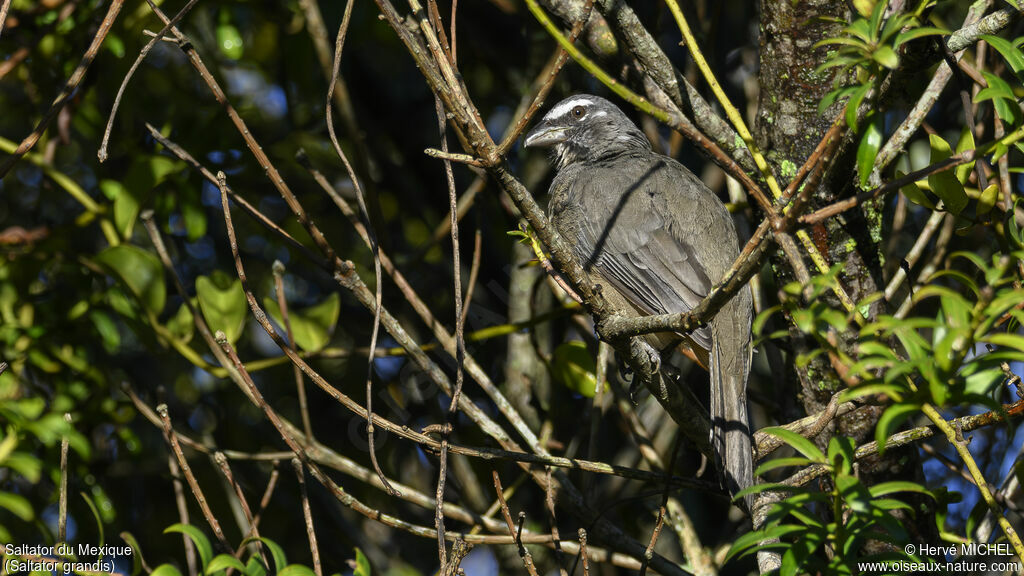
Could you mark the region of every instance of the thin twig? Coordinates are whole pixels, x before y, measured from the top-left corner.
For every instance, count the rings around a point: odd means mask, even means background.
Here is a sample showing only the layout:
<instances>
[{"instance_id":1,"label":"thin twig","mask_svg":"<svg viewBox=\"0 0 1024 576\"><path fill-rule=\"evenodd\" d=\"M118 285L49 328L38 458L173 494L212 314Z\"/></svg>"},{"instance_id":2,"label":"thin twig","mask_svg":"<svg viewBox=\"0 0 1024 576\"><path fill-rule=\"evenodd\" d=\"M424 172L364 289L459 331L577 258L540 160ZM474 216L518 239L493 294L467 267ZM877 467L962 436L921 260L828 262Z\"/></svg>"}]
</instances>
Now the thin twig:
<instances>
[{"instance_id":1,"label":"thin twig","mask_svg":"<svg viewBox=\"0 0 1024 576\"><path fill-rule=\"evenodd\" d=\"M551 528L550 532L554 543L555 558L559 569L560 576L568 576L564 566L564 560L563 551L560 544L560 536L557 523L555 500L555 484L552 480L552 475L553 469L549 467L545 470L547 482L545 488L545 507ZM521 519L525 519L525 514L521 512L520 515Z\"/></svg>"},{"instance_id":2,"label":"thin twig","mask_svg":"<svg viewBox=\"0 0 1024 576\"><path fill-rule=\"evenodd\" d=\"M375 299L373 311L374 316L365 384L367 413L372 416L372 390L375 354L381 322L382 294L383 287L379 247L359 180L341 147L334 129L331 102L340 72L340 63L346 35L351 17L351 12L354 0L347 0L342 20L337 34L331 80L329 84L326 103L326 121L331 141L353 184L361 214L365 220L366 231L369 237L374 260L375 286ZM371 461L385 486L391 486L379 464L376 453L373 421L372 417L367 419L367 441ZM389 493L393 496L398 494L393 488L389 488Z\"/></svg>"},{"instance_id":3,"label":"thin twig","mask_svg":"<svg viewBox=\"0 0 1024 576\"><path fill-rule=\"evenodd\" d=\"M482 233L479 214L475 223L473 257L471 262L470 273L466 288L462 312L459 320L464 326L475 288L477 284L482 257Z\"/></svg>"},{"instance_id":4,"label":"thin twig","mask_svg":"<svg viewBox=\"0 0 1024 576\"><path fill-rule=\"evenodd\" d=\"M583 576L589 576L589 567L587 551L587 534L585 529L581 527L578 531L578 535L580 546L580 555L582 556L583 572Z\"/></svg>"},{"instance_id":5,"label":"thin twig","mask_svg":"<svg viewBox=\"0 0 1024 576\"><path fill-rule=\"evenodd\" d=\"M670 487L667 483L662 492L662 500L658 510L657 520L643 558L640 571L638 576L645 576L648 566L649 561L653 557L654 549L663 527L670 493ZM674 469L677 455L680 450L681 436L677 434L675 440L672 445L672 452L669 461L669 467L667 471L670 475Z\"/></svg>"},{"instance_id":6,"label":"thin twig","mask_svg":"<svg viewBox=\"0 0 1024 576\"><path fill-rule=\"evenodd\" d=\"M186 4L175 16L165 23L164 27L150 39L148 43L144 46L122 81L115 98L97 155L100 162L105 162L108 156L107 149L115 118L120 106L121 99L128 84L136 71L153 47L194 7L198 0L189 0Z\"/></svg>"},{"instance_id":7,"label":"thin twig","mask_svg":"<svg viewBox=\"0 0 1024 576\"><path fill-rule=\"evenodd\" d=\"M159 404L156 409L161 419L163 426L165 437L192 492L205 518L214 532L215 537L225 550L232 550L225 537L218 520L214 516L207 500L186 459L171 425L168 409L165 404Z\"/></svg>"},{"instance_id":8,"label":"thin twig","mask_svg":"<svg viewBox=\"0 0 1024 576\"><path fill-rule=\"evenodd\" d=\"M945 420L937 409L930 404L926 403L921 407L924 414L941 430L960 456L974 480L974 482L984 501L1002 529L1005 535L1013 547L1016 554L1020 560L1024 561L1024 546L1015 530L993 497L986 480L962 436L962 429Z\"/></svg>"},{"instance_id":9,"label":"thin twig","mask_svg":"<svg viewBox=\"0 0 1024 576\"><path fill-rule=\"evenodd\" d=\"M461 276L461 261L457 212L458 195L455 189L454 177L450 160L445 160L444 164L449 200L450 232L452 245L453 289L455 314L456 362L456 381L445 419L445 425L443 429L436 490L435 524L438 534L439 556L442 573L447 566L446 547L444 540L444 520L443 505L446 480L449 436L454 425L453 421L458 409L458 400L463 386L465 350L463 302L463 290ZM440 98L435 98L435 105L442 152L448 154L448 143L446 133L445 111Z\"/></svg>"},{"instance_id":10,"label":"thin twig","mask_svg":"<svg viewBox=\"0 0 1024 576\"><path fill-rule=\"evenodd\" d=\"M58 530L57 541L60 543L66 543L67 539L67 533L66 529L67 521L67 472L69 441L68 434L63 434L61 443L59 499L58 518ZM72 424L72 419L70 413L64 413L64 419L70 430ZM2 15L0 15L0 29L2 29Z\"/></svg>"},{"instance_id":11,"label":"thin twig","mask_svg":"<svg viewBox=\"0 0 1024 576\"><path fill-rule=\"evenodd\" d=\"M532 555L522 542L521 532L517 533L516 527L514 523L508 506L505 500L501 483L500 478L497 471L492 471L492 475L495 489L504 519L505 519L509 534L515 538L515 542L518 548L518 552L528 573L532 576L539 576L533 561Z\"/></svg>"},{"instance_id":12,"label":"thin twig","mask_svg":"<svg viewBox=\"0 0 1024 576\"><path fill-rule=\"evenodd\" d=\"M511 130L506 133L498 147L499 154L503 156L507 153L523 131L543 104L553 86L555 80L567 61L570 54L560 46L552 63L546 67L546 74L542 74L544 80L538 84L534 83L535 93L529 106L517 120ZM589 21L594 5L594 0L586 0L580 16L573 24L568 39L569 44L575 44L585 25Z\"/></svg>"},{"instance_id":13,"label":"thin twig","mask_svg":"<svg viewBox=\"0 0 1024 576\"><path fill-rule=\"evenodd\" d=\"M449 152L445 150L440 150L432 148L428 148L424 150L424 154L433 158L441 159L447 162L455 162L475 167L482 168L486 166L483 160L467 154Z\"/></svg>"},{"instance_id":14,"label":"thin twig","mask_svg":"<svg viewBox=\"0 0 1024 576\"><path fill-rule=\"evenodd\" d=\"M11 4L11 0L3 0L2 4L0 4L0 35L2 33L7 15ZM59 541L63 542L63 538Z\"/></svg>"},{"instance_id":15,"label":"thin twig","mask_svg":"<svg viewBox=\"0 0 1024 576\"><path fill-rule=\"evenodd\" d=\"M254 517L247 500L241 487L235 479L232 472L227 458L223 452L218 451L213 454L214 462L217 464L228 483L234 491L235 495L247 524L247 527L241 526L243 533L258 539L260 536L258 529L254 522ZM259 554L265 564L267 559L263 553L262 544L258 542L256 550ZM235 558L241 558L242 553L245 548L244 544L240 544L235 552ZM230 576L233 569L229 568L226 576ZM182 437L175 432L174 434L180 439Z\"/></svg>"},{"instance_id":16,"label":"thin twig","mask_svg":"<svg viewBox=\"0 0 1024 576\"><path fill-rule=\"evenodd\" d=\"M168 453L168 464L174 490L176 506L178 512L180 524L189 525L189 515L178 465L173 454ZM186 561L188 572L190 576L198 576L195 545L192 540L187 534L183 533L182 538L185 550ZM165 432L165 440L168 438Z\"/></svg>"},{"instance_id":17,"label":"thin twig","mask_svg":"<svg viewBox=\"0 0 1024 576\"><path fill-rule=\"evenodd\" d=\"M272 464L272 470L266 487L260 501L260 507L253 519L252 528L253 533L257 529L263 514L269 505L272 496L276 487L280 472L280 461L274 460Z\"/></svg>"},{"instance_id":18,"label":"thin twig","mask_svg":"<svg viewBox=\"0 0 1024 576\"><path fill-rule=\"evenodd\" d=\"M969 162L979 157L987 146L963 151L946 159L887 182L872 189L858 194L852 197L841 200L799 218L800 224L815 224L860 205L867 201L887 193L894 191L928 176L949 170L955 167Z\"/></svg>"},{"instance_id":19,"label":"thin twig","mask_svg":"<svg viewBox=\"0 0 1024 576\"><path fill-rule=\"evenodd\" d=\"M86 52L61 91L54 100L47 111L31 133L23 139L17 148L0 166L0 179L4 178L18 160L33 148L53 120L74 95L117 17L123 5L123 0L112 0L107 12ZM2 28L2 18L0 18L0 28Z\"/></svg>"},{"instance_id":20,"label":"thin twig","mask_svg":"<svg viewBox=\"0 0 1024 576\"><path fill-rule=\"evenodd\" d=\"M287 338L293 349L297 351L297 347L290 319L289 309L283 283L284 265L276 259L272 265L272 273L277 301L279 306ZM293 364L293 375L296 385L300 414L308 443L313 440L313 436L303 376L298 366Z\"/></svg>"},{"instance_id":21,"label":"thin twig","mask_svg":"<svg viewBox=\"0 0 1024 576\"><path fill-rule=\"evenodd\" d=\"M293 458L291 461L299 483L302 502L303 515L311 554L313 562L313 566L316 576L322 576L321 560L318 548L317 539L314 527L305 478L305 474L302 462L297 458Z\"/></svg>"}]
</instances>

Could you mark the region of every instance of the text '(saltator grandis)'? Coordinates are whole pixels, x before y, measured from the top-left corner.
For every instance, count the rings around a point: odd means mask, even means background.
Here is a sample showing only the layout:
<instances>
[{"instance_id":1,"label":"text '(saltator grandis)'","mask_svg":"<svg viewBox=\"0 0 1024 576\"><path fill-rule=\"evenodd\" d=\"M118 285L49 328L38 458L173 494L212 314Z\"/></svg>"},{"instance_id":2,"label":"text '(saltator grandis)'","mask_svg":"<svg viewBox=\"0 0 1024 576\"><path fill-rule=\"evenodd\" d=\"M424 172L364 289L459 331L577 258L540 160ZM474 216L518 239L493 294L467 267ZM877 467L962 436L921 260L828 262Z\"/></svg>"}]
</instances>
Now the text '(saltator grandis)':
<instances>
[{"instance_id":1,"label":"text '(saltator grandis)'","mask_svg":"<svg viewBox=\"0 0 1024 576\"><path fill-rule=\"evenodd\" d=\"M624 313L643 315L686 312L694 308L726 272L739 254L737 233L726 207L699 178L673 159L654 152L647 138L619 108L601 97L577 94L556 104L524 140L527 147L550 147L557 172L550 189L549 215L555 228L571 245L575 255L603 290L606 299ZM752 454L746 399L747 376L750 368L752 297L746 286L705 326L688 334L651 334L645 339L659 351L669 351L683 341L710 372L711 443L716 452L726 488L733 494L752 484Z\"/></svg>"}]
</instances>

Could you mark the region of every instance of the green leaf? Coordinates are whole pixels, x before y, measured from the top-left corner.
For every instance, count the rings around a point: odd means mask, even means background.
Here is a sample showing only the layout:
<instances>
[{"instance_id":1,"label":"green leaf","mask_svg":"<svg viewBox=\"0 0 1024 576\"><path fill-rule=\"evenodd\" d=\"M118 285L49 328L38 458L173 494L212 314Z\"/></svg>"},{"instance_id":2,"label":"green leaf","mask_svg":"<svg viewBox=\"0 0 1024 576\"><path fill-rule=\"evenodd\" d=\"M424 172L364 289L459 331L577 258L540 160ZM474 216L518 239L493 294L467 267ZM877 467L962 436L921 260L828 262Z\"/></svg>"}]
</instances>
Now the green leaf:
<instances>
[{"instance_id":1,"label":"green leaf","mask_svg":"<svg viewBox=\"0 0 1024 576\"><path fill-rule=\"evenodd\" d=\"M962 132L956 148L956 154L975 149L975 141L972 132L969 127L965 126ZM967 163L959 165L954 168L955 175L958 181L962 184L966 184L968 178L975 165L975 160Z\"/></svg>"},{"instance_id":2,"label":"green leaf","mask_svg":"<svg viewBox=\"0 0 1024 576\"><path fill-rule=\"evenodd\" d=\"M264 537L261 537L257 539L264 544L269 550L274 561L275 568L275 572L279 572L287 566L287 561L286 556L281 546L268 538ZM255 538L248 538L242 543L245 543L256 540Z\"/></svg>"},{"instance_id":3,"label":"green leaf","mask_svg":"<svg viewBox=\"0 0 1024 576\"><path fill-rule=\"evenodd\" d=\"M901 424L907 419L920 410L920 406L913 404L896 404L886 409L882 414L876 426L875 439L878 446L879 455L884 454L886 440L897 428Z\"/></svg>"},{"instance_id":4,"label":"green leaf","mask_svg":"<svg viewBox=\"0 0 1024 576\"><path fill-rule=\"evenodd\" d=\"M230 567L244 573L245 567L243 563L229 554L219 554L211 560L205 571L205 574L210 575L223 571Z\"/></svg>"},{"instance_id":5,"label":"green leaf","mask_svg":"<svg viewBox=\"0 0 1024 576\"><path fill-rule=\"evenodd\" d=\"M881 126L881 119L880 115L875 115L880 117L873 118L868 124L860 140L857 153L857 162L859 179L861 188L865 189L867 185L869 177L873 170L876 157L882 143L883 137Z\"/></svg>"},{"instance_id":6,"label":"green leaf","mask_svg":"<svg viewBox=\"0 0 1024 576\"><path fill-rule=\"evenodd\" d=\"M170 564L164 564L157 567L149 576L182 576L180 572L177 568Z\"/></svg>"},{"instance_id":7,"label":"green leaf","mask_svg":"<svg viewBox=\"0 0 1024 576\"><path fill-rule=\"evenodd\" d=\"M899 58L895 51L889 45L880 45L872 54L872 58L877 62L886 68L891 69L896 69L899 65Z\"/></svg>"},{"instance_id":8,"label":"green leaf","mask_svg":"<svg viewBox=\"0 0 1024 576\"><path fill-rule=\"evenodd\" d=\"M897 50L905 43L918 38L933 35L943 35L948 34L948 31L939 28L931 27L920 27L918 28L912 28L897 35L893 48Z\"/></svg>"},{"instance_id":9,"label":"green leaf","mask_svg":"<svg viewBox=\"0 0 1024 576\"><path fill-rule=\"evenodd\" d=\"M913 482L903 481L887 481L869 487L869 491L872 497L875 498L898 492L912 492L927 495L934 498L932 494L928 489L921 485Z\"/></svg>"},{"instance_id":10,"label":"green leaf","mask_svg":"<svg viewBox=\"0 0 1024 576\"><path fill-rule=\"evenodd\" d=\"M859 86L853 89L850 97L846 104L845 117L846 122L849 128L856 132L858 130L857 125L857 121L858 109L871 87L870 82Z\"/></svg>"},{"instance_id":11,"label":"green leaf","mask_svg":"<svg viewBox=\"0 0 1024 576\"><path fill-rule=\"evenodd\" d=\"M108 247L96 256L95 260L123 282L127 287L153 315L158 315L163 309L166 299L166 287L164 282L162 266L157 256L132 245L122 244L117 246Z\"/></svg>"},{"instance_id":12,"label":"green leaf","mask_svg":"<svg viewBox=\"0 0 1024 576\"><path fill-rule=\"evenodd\" d=\"M312 569L299 564L294 564L287 566L279 572L277 576L316 576Z\"/></svg>"},{"instance_id":13,"label":"green leaf","mask_svg":"<svg viewBox=\"0 0 1024 576\"><path fill-rule=\"evenodd\" d=\"M360 548L356 547L355 550L355 556L356 568L354 569L353 576L371 576L371 567L368 560Z\"/></svg>"},{"instance_id":14,"label":"green leaf","mask_svg":"<svg viewBox=\"0 0 1024 576\"><path fill-rule=\"evenodd\" d=\"M807 528L801 525L785 524L766 527L765 529L749 532L741 536L734 541L728 552L725 560L727 562L741 552L756 545L765 540L777 539L795 533L807 533Z\"/></svg>"},{"instance_id":15,"label":"green leaf","mask_svg":"<svg viewBox=\"0 0 1024 576\"><path fill-rule=\"evenodd\" d=\"M959 215L969 202L963 186L949 169L941 172L930 175L928 181L933 192L944 202L946 210L955 215ZM947 159L952 155L951 149L946 141L936 134L930 134L931 163L934 164Z\"/></svg>"},{"instance_id":16,"label":"green leaf","mask_svg":"<svg viewBox=\"0 0 1024 576\"><path fill-rule=\"evenodd\" d=\"M196 279L196 292L201 312L209 325L212 331L223 331L229 343L234 344L241 335L248 308L247 303L240 279L229 276L220 270L216 270L211 277L201 276Z\"/></svg>"},{"instance_id":17,"label":"green leaf","mask_svg":"<svg viewBox=\"0 0 1024 576\"><path fill-rule=\"evenodd\" d=\"M877 0L854 0L853 5L858 14L867 19L871 14L876 4Z\"/></svg>"},{"instance_id":18,"label":"green leaf","mask_svg":"<svg viewBox=\"0 0 1024 576\"><path fill-rule=\"evenodd\" d=\"M89 318L100 337L100 341L107 352L112 354L117 352L121 343L120 333L116 324L109 314L104 310L94 309L89 312Z\"/></svg>"},{"instance_id":19,"label":"green leaf","mask_svg":"<svg viewBox=\"0 0 1024 576\"><path fill-rule=\"evenodd\" d=\"M900 192L912 203L934 210L936 206L927 195L916 183L912 182L900 188ZM906 175L899 170L895 170L897 179Z\"/></svg>"},{"instance_id":20,"label":"green leaf","mask_svg":"<svg viewBox=\"0 0 1024 576\"><path fill-rule=\"evenodd\" d=\"M0 491L0 507L7 510L22 520L28 522L32 521L35 517L33 507L27 498L13 493Z\"/></svg>"},{"instance_id":21,"label":"green leaf","mask_svg":"<svg viewBox=\"0 0 1024 576\"><path fill-rule=\"evenodd\" d=\"M835 470L845 474L852 474L852 466L856 459L855 452L855 445L852 438L835 436L829 441L828 448L828 460L833 466Z\"/></svg>"},{"instance_id":22,"label":"green leaf","mask_svg":"<svg viewBox=\"0 0 1024 576\"><path fill-rule=\"evenodd\" d=\"M1024 353L1024 337L1018 334L1000 333L995 333L987 336L984 340L998 346L1014 348Z\"/></svg>"},{"instance_id":23,"label":"green leaf","mask_svg":"<svg viewBox=\"0 0 1024 576\"><path fill-rule=\"evenodd\" d=\"M554 351L552 363L552 372L555 379L571 390L587 398L591 398L595 396L597 384L595 359L590 353L583 342L574 340L562 343Z\"/></svg>"},{"instance_id":24,"label":"green leaf","mask_svg":"<svg viewBox=\"0 0 1024 576\"><path fill-rule=\"evenodd\" d=\"M770 427L762 430L763 432L777 437L785 442L812 461L823 464L828 462L823 452L809 440L796 433L780 427Z\"/></svg>"},{"instance_id":25,"label":"green leaf","mask_svg":"<svg viewBox=\"0 0 1024 576\"><path fill-rule=\"evenodd\" d=\"M200 557L202 569L204 573L212 558L213 554L213 550L210 542L201 530L189 524L175 523L164 530L164 534L173 533L180 533L185 535L191 539Z\"/></svg>"},{"instance_id":26,"label":"green leaf","mask_svg":"<svg viewBox=\"0 0 1024 576\"><path fill-rule=\"evenodd\" d=\"M1018 79L1024 80L1022 73L1024 70L1024 54L1011 42L1000 37L992 35L982 35L980 38L984 40L1001 54L1011 68L1018 77Z\"/></svg>"},{"instance_id":27,"label":"green leaf","mask_svg":"<svg viewBox=\"0 0 1024 576\"><path fill-rule=\"evenodd\" d=\"M140 204L136 196L119 181L106 179L100 182L100 190L113 201L114 224L123 239L130 237L140 209Z\"/></svg>"},{"instance_id":28,"label":"green leaf","mask_svg":"<svg viewBox=\"0 0 1024 576\"><path fill-rule=\"evenodd\" d=\"M249 558L244 572L245 576L266 576L266 571L258 556L259 555L254 555Z\"/></svg>"},{"instance_id":29,"label":"green leaf","mask_svg":"<svg viewBox=\"0 0 1024 576\"><path fill-rule=\"evenodd\" d=\"M120 533L120 537L131 547L132 551L131 555L133 564L131 576L137 576L143 569L142 552L137 540L130 532L125 531Z\"/></svg>"},{"instance_id":30,"label":"green leaf","mask_svg":"<svg viewBox=\"0 0 1024 576\"><path fill-rule=\"evenodd\" d=\"M1023 116L1012 87L998 75L982 70L982 74L987 82L988 86L979 91L973 102L980 102L991 99L997 115L1005 122L1014 125L1020 124Z\"/></svg>"},{"instance_id":31,"label":"green leaf","mask_svg":"<svg viewBox=\"0 0 1024 576\"><path fill-rule=\"evenodd\" d=\"M1000 190L998 183L993 183L980 193L976 210L977 214L982 215L989 213L991 211L998 200Z\"/></svg>"},{"instance_id":32,"label":"green leaf","mask_svg":"<svg viewBox=\"0 0 1024 576\"><path fill-rule=\"evenodd\" d=\"M796 539L783 555L782 564L779 574L781 576L795 576L801 573L806 573L802 569L822 542L822 538L811 532L806 535L806 537Z\"/></svg>"},{"instance_id":33,"label":"green leaf","mask_svg":"<svg viewBox=\"0 0 1024 576\"><path fill-rule=\"evenodd\" d=\"M796 466L807 466L815 463L807 458L797 457L787 457L785 458L778 458L770 460L760 465L756 470L755 475L760 476L772 470L780 468Z\"/></svg>"},{"instance_id":34,"label":"green leaf","mask_svg":"<svg viewBox=\"0 0 1024 576\"><path fill-rule=\"evenodd\" d=\"M310 352L319 351L328 344L340 314L340 299L337 293L333 293L316 305L298 310L289 306L289 319L296 345L303 350ZM279 326L284 327L283 317L277 302L269 298L263 298L264 307Z\"/></svg>"},{"instance_id":35,"label":"green leaf","mask_svg":"<svg viewBox=\"0 0 1024 576\"><path fill-rule=\"evenodd\" d=\"M176 313L168 319L166 326L168 331L184 343L188 343L191 339L194 333L195 325L192 314L188 306L183 303L179 307Z\"/></svg>"},{"instance_id":36,"label":"green leaf","mask_svg":"<svg viewBox=\"0 0 1024 576\"><path fill-rule=\"evenodd\" d=\"M1018 250L1024 249L1024 230L1018 226L1015 215L1019 204L1024 202L1024 199L1019 197L1013 200L1013 210L1008 210L1004 222L1004 234L1008 242L1013 247Z\"/></svg>"}]
</instances>

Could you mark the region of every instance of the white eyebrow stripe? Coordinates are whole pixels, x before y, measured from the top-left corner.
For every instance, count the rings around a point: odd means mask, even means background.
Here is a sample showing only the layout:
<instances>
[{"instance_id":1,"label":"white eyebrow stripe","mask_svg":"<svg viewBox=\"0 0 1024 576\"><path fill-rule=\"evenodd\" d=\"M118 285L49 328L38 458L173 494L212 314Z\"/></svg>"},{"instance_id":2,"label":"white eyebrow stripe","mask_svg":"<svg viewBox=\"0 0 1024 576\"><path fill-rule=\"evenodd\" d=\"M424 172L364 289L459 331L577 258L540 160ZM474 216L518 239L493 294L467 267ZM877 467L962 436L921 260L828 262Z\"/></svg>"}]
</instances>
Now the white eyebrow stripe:
<instances>
[{"instance_id":1,"label":"white eyebrow stripe","mask_svg":"<svg viewBox=\"0 0 1024 576\"><path fill-rule=\"evenodd\" d=\"M578 105L583 106L587 106L593 104L592 100L585 98L576 98L562 102L553 108L545 117L547 119L554 119L562 116L569 112L573 108Z\"/></svg>"}]
</instances>

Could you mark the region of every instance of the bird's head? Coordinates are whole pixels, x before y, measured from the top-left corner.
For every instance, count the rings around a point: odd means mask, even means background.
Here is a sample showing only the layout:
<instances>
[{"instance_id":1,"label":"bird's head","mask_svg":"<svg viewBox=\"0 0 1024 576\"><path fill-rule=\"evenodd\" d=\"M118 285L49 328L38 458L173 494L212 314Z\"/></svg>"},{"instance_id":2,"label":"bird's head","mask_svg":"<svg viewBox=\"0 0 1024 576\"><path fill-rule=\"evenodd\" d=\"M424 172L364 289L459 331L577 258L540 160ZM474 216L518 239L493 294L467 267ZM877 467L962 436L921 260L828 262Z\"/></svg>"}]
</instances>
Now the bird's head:
<instances>
[{"instance_id":1,"label":"bird's head","mask_svg":"<svg viewBox=\"0 0 1024 576\"><path fill-rule=\"evenodd\" d=\"M576 162L595 160L635 150L650 150L650 143L636 125L616 106L604 98L591 95L581 94L567 98L556 104L526 136L524 147L550 147L557 168L561 169Z\"/></svg>"}]
</instances>

